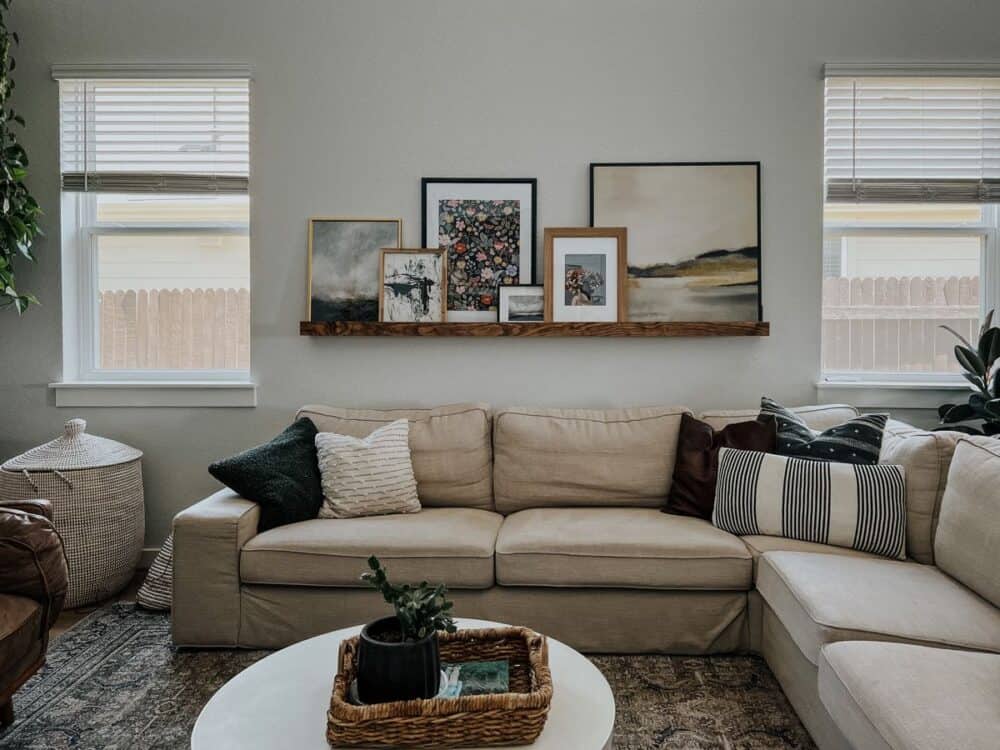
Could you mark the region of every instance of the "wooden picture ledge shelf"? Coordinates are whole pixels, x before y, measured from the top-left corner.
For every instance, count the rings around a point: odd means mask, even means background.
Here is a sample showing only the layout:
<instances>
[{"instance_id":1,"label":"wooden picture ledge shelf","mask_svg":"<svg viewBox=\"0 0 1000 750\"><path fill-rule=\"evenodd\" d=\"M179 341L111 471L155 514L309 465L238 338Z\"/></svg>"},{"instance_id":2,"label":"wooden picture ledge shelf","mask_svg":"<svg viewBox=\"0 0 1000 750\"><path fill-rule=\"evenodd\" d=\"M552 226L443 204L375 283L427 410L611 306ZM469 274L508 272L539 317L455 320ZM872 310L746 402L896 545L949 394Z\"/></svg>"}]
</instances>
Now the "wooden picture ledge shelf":
<instances>
[{"instance_id":1,"label":"wooden picture ledge shelf","mask_svg":"<svg viewBox=\"0 0 1000 750\"><path fill-rule=\"evenodd\" d=\"M299 335L310 336L482 337L689 337L712 336L768 336L770 323L766 322L680 322L562 323L403 323L355 322L319 322L301 321Z\"/></svg>"}]
</instances>

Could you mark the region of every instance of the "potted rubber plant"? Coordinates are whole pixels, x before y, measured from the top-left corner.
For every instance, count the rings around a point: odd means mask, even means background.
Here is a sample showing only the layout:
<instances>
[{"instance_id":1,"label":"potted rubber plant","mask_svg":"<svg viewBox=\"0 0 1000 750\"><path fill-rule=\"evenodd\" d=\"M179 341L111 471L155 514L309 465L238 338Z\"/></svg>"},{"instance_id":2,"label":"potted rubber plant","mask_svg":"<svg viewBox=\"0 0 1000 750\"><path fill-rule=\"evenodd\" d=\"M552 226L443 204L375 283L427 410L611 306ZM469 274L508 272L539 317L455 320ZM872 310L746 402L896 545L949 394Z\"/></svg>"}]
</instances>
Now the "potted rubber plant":
<instances>
[{"instance_id":1,"label":"potted rubber plant","mask_svg":"<svg viewBox=\"0 0 1000 750\"><path fill-rule=\"evenodd\" d=\"M955 347L955 356L964 371L962 375L972 386L973 392L965 403L941 405L938 411L944 428L979 435L1000 435L1000 327L992 326L994 311L989 311L981 328L976 346L948 326L942 326L962 342ZM981 429L964 424L956 424L978 419L983 421Z\"/></svg>"},{"instance_id":2,"label":"potted rubber plant","mask_svg":"<svg viewBox=\"0 0 1000 750\"><path fill-rule=\"evenodd\" d=\"M395 614L371 622L362 629L358 647L357 686L359 700L367 704L392 701L434 697L440 689L440 662L437 631L455 632L456 626L449 612L454 604L446 599L447 588L442 584L431 587L426 581L416 585L392 585L378 559L374 555L368 558L369 570L361 578L381 594L385 601L393 606Z\"/></svg>"},{"instance_id":3,"label":"potted rubber plant","mask_svg":"<svg viewBox=\"0 0 1000 750\"><path fill-rule=\"evenodd\" d=\"M12 0L0 0L0 210L0 301L0 309L12 307L22 314L32 304L38 304L37 297L18 287L15 277L15 262L35 260L31 247L36 237L42 234L38 221L42 212L25 185L28 162L26 151L18 141L16 127L24 127L25 121L10 105L9 101L15 86L11 74L16 64L11 52L13 46L19 43L18 35L7 28L7 17Z\"/></svg>"}]
</instances>

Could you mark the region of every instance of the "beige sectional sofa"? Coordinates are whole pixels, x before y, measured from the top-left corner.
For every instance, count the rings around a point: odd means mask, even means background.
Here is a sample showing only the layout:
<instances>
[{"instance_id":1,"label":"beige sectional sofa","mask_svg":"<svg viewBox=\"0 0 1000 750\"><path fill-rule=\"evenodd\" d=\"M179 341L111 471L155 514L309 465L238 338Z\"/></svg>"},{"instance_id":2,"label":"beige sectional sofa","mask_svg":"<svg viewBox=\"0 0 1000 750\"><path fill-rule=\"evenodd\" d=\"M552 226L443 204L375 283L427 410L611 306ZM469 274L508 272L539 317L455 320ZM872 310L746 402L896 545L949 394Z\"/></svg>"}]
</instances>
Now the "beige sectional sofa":
<instances>
[{"instance_id":1,"label":"beige sectional sofa","mask_svg":"<svg viewBox=\"0 0 1000 750\"><path fill-rule=\"evenodd\" d=\"M175 520L174 640L179 646L277 647L384 614L384 603L358 581L368 555L377 553L395 579L446 581L459 615L526 624L587 652L704 654L753 650L762 653L820 747L934 747L880 714L882 705L895 717L942 712L941 706L978 706L979 715L987 715L1000 687L977 699L963 695L997 674L1000 646L1000 458L996 440L961 440L959 433L930 433L890 421L881 460L906 467L908 562L894 561L835 547L764 536L738 538L697 519L660 513L669 486L683 406L609 410L499 409L469 404L427 409L375 411L308 406L299 411L322 430L364 436L381 424L403 417L411 419L411 452L423 510L416 514L348 519L316 519L257 533L258 508L225 489L180 513ZM924 708L935 692L926 689L909 694L864 681L867 661L883 664L880 675L903 682L921 673L923 650L949 671L949 700ZM816 430L832 426L857 414L852 407L830 405L796 410ZM749 411L700 414L715 427L755 416ZM959 479L946 482L955 449ZM1000 737L997 716L991 730Z\"/></svg>"}]
</instances>

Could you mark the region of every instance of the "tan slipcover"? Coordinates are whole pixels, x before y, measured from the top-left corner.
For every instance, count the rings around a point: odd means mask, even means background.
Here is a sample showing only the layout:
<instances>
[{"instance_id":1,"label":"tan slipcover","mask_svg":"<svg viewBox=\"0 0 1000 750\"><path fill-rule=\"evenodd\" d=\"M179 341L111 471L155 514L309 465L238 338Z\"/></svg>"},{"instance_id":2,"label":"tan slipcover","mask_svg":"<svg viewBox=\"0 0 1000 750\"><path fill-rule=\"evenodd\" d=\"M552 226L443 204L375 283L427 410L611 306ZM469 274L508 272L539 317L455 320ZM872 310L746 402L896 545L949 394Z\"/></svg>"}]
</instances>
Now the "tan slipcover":
<instances>
[{"instance_id":1,"label":"tan slipcover","mask_svg":"<svg viewBox=\"0 0 1000 750\"><path fill-rule=\"evenodd\" d=\"M764 553L778 551L806 552L810 553L873 558L878 557L870 553L848 548L781 537L762 535L751 535L740 537L752 555L754 582L757 578L760 558Z\"/></svg>"},{"instance_id":2,"label":"tan slipcover","mask_svg":"<svg viewBox=\"0 0 1000 750\"><path fill-rule=\"evenodd\" d=\"M375 428L402 418L409 419L411 457L421 503L429 507L470 507L493 510L492 482L491 423L489 406L485 404L459 404L433 408L417 409L364 410L315 405L303 406L295 417L309 417L319 430L366 438Z\"/></svg>"},{"instance_id":3,"label":"tan slipcover","mask_svg":"<svg viewBox=\"0 0 1000 750\"><path fill-rule=\"evenodd\" d=\"M1000 440L983 437L967 437L960 441L955 452L941 505L935 541L935 551L937 566L1000 608Z\"/></svg>"},{"instance_id":4,"label":"tan slipcover","mask_svg":"<svg viewBox=\"0 0 1000 750\"><path fill-rule=\"evenodd\" d=\"M790 410L799 416L811 429L821 431L843 423L858 415L858 410L851 406L839 404L830 404L826 405L810 405L790 408ZM716 430L720 430L730 424L752 420L760 413L758 409L726 410L710 410L701 413L698 418L711 426Z\"/></svg>"},{"instance_id":5,"label":"tan slipcover","mask_svg":"<svg viewBox=\"0 0 1000 750\"><path fill-rule=\"evenodd\" d=\"M506 514L528 508L551 507L608 506L658 507L664 503L673 471L681 416L687 410L683 407L650 407L617 410L549 409L505 409L496 413L494 419L494 490L497 510Z\"/></svg>"},{"instance_id":6,"label":"tan slipcover","mask_svg":"<svg viewBox=\"0 0 1000 750\"><path fill-rule=\"evenodd\" d=\"M497 538L496 551L497 582L501 585L519 586L604 587L722 590L747 590L751 585L751 556L738 538L714 527L702 519L665 514L657 510L638 508L545 508L521 511L506 517Z\"/></svg>"},{"instance_id":7,"label":"tan slipcover","mask_svg":"<svg viewBox=\"0 0 1000 750\"><path fill-rule=\"evenodd\" d=\"M242 583L307 586L367 587L359 576L368 570L366 559L373 554L378 556L394 583L445 582L452 588L486 588L494 584L494 545L503 517L493 512L469 508L426 508L417 513L337 519L316 519L278 527L264 532L249 540L243 548L240 560Z\"/></svg>"},{"instance_id":8,"label":"tan slipcover","mask_svg":"<svg viewBox=\"0 0 1000 750\"><path fill-rule=\"evenodd\" d=\"M745 628L746 594L738 591L672 591L624 589L569 589L495 586L488 589L457 589L450 593L456 615L525 625L586 653L657 653L690 654L729 653L747 647L742 638ZM372 592L361 589L248 585L243 586L240 641L233 644L246 648L279 648L325 632L366 622L389 613L388 605Z\"/></svg>"},{"instance_id":9,"label":"tan slipcover","mask_svg":"<svg viewBox=\"0 0 1000 750\"><path fill-rule=\"evenodd\" d=\"M889 420L884 433L879 463L901 465L904 469L906 481L907 523L907 556L920 562L929 564L934 563L933 540L941 498L945 489L948 472L955 446L962 434L950 431L928 432L894 420Z\"/></svg>"},{"instance_id":10,"label":"tan slipcover","mask_svg":"<svg viewBox=\"0 0 1000 750\"><path fill-rule=\"evenodd\" d=\"M760 559L756 585L760 594L784 625L804 655L814 664L818 664L819 650L826 643L844 640L871 640L919 643L951 648L1000 652L1000 610L934 567L896 560L790 552L769 552Z\"/></svg>"},{"instance_id":11,"label":"tan slipcover","mask_svg":"<svg viewBox=\"0 0 1000 750\"><path fill-rule=\"evenodd\" d=\"M825 646L821 651L818 675L818 692L823 704L837 725L856 750L941 750L947 748L966 750L993 750L1000 745L1000 655L939 649L913 645L858 642L843 642Z\"/></svg>"}]
</instances>

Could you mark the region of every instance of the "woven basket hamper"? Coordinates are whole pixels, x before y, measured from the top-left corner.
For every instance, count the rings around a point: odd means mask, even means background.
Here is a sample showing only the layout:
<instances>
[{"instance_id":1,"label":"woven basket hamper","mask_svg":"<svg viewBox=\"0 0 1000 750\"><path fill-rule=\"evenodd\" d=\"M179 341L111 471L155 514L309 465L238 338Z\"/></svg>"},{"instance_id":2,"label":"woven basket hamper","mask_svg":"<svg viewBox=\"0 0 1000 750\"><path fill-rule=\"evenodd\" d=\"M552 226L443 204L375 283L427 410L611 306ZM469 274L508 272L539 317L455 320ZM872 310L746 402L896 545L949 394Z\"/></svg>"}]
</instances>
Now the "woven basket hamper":
<instances>
[{"instance_id":1,"label":"woven basket hamper","mask_svg":"<svg viewBox=\"0 0 1000 750\"><path fill-rule=\"evenodd\" d=\"M8 500L43 498L51 502L55 527L63 539L69 570L69 586L65 606L71 608L107 599L125 588L133 577L141 556L144 537L144 500L141 467L141 451L111 440L86 434L84 420L74 419L66 423L64 435L7 461L0 468L0 498Z\"/></svg>"}]
</instances>

